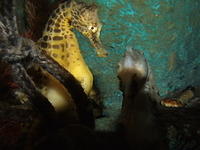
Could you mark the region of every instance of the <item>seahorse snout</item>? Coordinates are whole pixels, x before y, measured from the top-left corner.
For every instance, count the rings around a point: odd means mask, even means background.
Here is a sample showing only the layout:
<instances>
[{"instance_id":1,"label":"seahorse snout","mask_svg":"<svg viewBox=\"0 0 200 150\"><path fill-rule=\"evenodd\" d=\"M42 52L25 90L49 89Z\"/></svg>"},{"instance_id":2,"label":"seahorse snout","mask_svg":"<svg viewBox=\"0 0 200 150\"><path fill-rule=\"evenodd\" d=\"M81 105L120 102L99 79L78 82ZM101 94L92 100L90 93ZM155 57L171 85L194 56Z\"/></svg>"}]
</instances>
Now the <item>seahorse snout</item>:
<instances>
[{"instance_id":1,"label":"seahorse snout","mask_svg":"<svg viewBox=\"0 0 200 150\"><path fill-rule=\"evenodd\" d=\"M108 55L108 53L104 48L99 37L94 35L93 35L91 39L90 37L90 41L94 48L95 48L97 55L97 56L102 57L107 57Z\"/></svg>"}]
</instances>

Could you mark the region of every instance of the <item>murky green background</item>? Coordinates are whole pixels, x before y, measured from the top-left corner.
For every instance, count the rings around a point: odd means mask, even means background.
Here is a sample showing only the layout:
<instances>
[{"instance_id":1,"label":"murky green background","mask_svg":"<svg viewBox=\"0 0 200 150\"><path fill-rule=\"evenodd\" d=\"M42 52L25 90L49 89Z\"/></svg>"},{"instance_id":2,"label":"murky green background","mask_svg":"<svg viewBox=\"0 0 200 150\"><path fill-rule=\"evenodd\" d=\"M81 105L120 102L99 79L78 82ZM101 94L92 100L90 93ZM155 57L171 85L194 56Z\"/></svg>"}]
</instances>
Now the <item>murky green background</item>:
<instances>
[{"instance_id":1,"label":"murky green background","mask_svg":"<svg viewBox=\"0 0 200 150\"><path fill-rule=\"evenodd\" d=\"M156 83L162 96L166 95L167 93L176 89L187 87L189 85L200 84L200 0L108 0L83 0L86 2L95 2L99 7L99 13L103 26L101 36L102 41L109 54L108 58L98 58L87 40L82 35L78 34L81 49L86 60L93 72L95 79L95 81L101 92L101 94L107 108L105 112L109 117L104 119L105 123L98 126L101 128L106 125L110 127L112 126L111 119L118 114L120 107L122 97L118 89L118 81L116 77L117 64L125 51L127 46L131 46L137 49L144 51L145 55L151 66L156 80Z\"/></svg>"}]
</instances>

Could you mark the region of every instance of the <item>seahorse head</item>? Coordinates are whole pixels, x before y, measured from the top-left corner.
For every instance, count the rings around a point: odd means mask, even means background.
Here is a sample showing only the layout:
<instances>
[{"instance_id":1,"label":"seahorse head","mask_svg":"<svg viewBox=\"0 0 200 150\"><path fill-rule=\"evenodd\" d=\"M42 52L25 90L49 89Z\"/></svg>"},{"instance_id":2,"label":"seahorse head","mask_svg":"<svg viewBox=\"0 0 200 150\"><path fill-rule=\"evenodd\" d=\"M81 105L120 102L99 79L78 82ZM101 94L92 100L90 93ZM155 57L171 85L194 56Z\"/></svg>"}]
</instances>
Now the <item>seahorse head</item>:
<instances>
[{"instance_id":1,"label":"seahorse head","mask_svg":"<svg viewBox=\"0 0 200 150\"><path fill-rule=\"evenodd\" d=\"M120 89L126 94L131 94L134 92L132 91L137 91L141 89L143 87L147 80L149 74L149 70L147 62L142 52L138 50L133 49L129 47L128 47L126 52L124 56L121 60L118 65L118 77L120 81Z\"/></svg>"},{"instance_id":2,"label":"seahorse head","mask_svg":"<svg viewBox=\"0 0 200 150\"><path fill-rule=\"evenodd\" d=\"M100 34L102 26L98 16L98 9L96 5L95 4L91 4L89 5L85 3L81 2L77 2L73 1L73 4L71 25L80 32L86 37L90 40L91 44L95 47L97 54L98 55L102 57L103 57L107 56L107 52L104 49L101 42L100 38Z\"/></svg>"}]
</instances>

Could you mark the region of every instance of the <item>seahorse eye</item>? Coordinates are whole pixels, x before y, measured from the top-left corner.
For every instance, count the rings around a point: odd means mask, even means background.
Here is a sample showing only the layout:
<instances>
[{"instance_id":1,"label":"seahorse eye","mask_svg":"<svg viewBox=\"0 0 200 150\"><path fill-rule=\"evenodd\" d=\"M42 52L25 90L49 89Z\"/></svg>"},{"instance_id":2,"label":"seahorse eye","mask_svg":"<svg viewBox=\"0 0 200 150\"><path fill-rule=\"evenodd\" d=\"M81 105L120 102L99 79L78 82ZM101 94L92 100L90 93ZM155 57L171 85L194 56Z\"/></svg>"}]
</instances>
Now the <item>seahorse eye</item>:
<instances>
[{"instance_id":1,"label":"seahorse eye","mask_svg":"<svg viewBox=\"0 0 200 150\"><path fill-rule=\"evenodd\" d=\"M88 29L92 31L94 34L97 30L97 27L91 26L90 25Z\"/></svg>"}]
</instances>

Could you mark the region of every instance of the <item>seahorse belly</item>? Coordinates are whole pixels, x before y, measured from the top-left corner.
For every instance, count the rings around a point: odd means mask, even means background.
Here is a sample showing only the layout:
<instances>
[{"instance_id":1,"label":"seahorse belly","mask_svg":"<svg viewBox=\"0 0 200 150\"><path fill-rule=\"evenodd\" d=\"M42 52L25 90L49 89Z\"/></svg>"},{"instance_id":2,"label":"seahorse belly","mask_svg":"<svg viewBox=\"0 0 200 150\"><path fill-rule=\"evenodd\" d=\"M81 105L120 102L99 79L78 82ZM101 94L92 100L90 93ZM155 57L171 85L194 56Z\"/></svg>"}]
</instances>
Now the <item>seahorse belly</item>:
<instances>
[{"instance_id":1,"label":"seahorse belly","mask_svg":"<svg viewBox=\"0 0 200 150\"><path fill-rule=\"evenodd\" d=\"M86 94L89 94L90 90L91 91L93 84L93 76L83 58L79 49L79 46L74 34L73 33L69 33L71 34L66 38L68 39L61 39L63 38L55 34L55 35L50 37L52 37L52 40L46 42L47 47L45 49L43 46L42 50L44 50L55 60L62 66L67 70L74 75L75 78L79 81L83 88Z\"/></svg>"}]
</instances>

